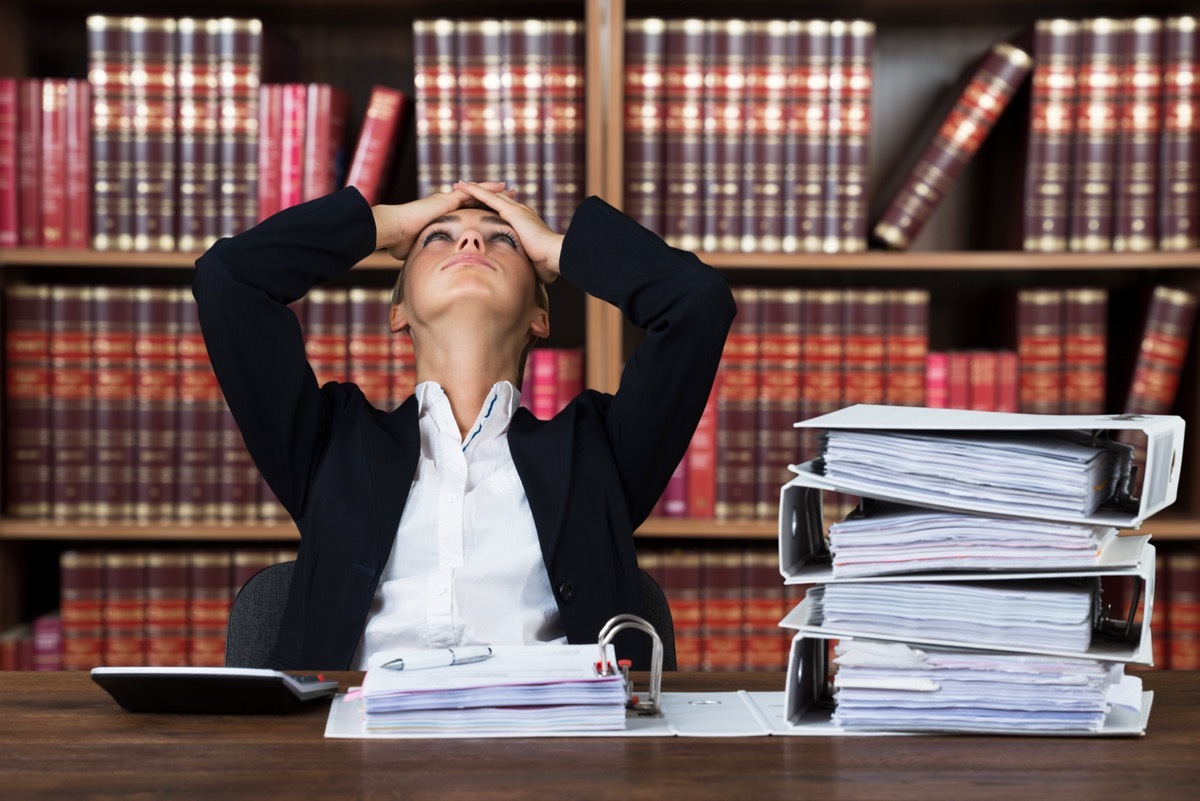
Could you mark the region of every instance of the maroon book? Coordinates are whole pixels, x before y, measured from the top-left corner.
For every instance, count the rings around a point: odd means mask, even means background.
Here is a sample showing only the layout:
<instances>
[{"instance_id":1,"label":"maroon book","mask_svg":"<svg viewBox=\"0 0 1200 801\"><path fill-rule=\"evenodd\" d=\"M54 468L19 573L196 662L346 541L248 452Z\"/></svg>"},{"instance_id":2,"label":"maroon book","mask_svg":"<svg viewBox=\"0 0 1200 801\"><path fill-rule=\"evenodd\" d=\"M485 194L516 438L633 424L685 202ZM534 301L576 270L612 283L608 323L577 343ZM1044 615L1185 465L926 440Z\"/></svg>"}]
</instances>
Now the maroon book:
<instances>
[{"instance_id":1,"label":"maroon book","mask_svg":"<svg viewBox=\"0 0 1200 801\"><path fill-rule=\"evenodd\" d=\"M104 627L103 664L111 666L137 666L146 664L145 624L146 620L146 555L141 550L107 550L103 555L104 589L102 606Z\"/></svg>"},{"instance_id":2,"label":"maroon book","mask_svg":"<svg viewBox=\"0 0 1200 801\"><path fill-rule=\"evenodd\" d=\"M542 138L545 126L542 75L545 68L549 34L546 22L535 19L502 19L501 24L501 96L500 115L503 128L501 140L503 167L499 174L526 204L540 213L544 205Z\"/></svg>"},{"instance_id":3,"label":"maroon book","mask_svg":"<svg viewBox=\"0 0 1200 801\"><path fill-rule=\"evenodd\" d=\"M356 287L348 290L347 311L347 379L359 387L369 402L379 408L389 408L391 336L389 329L389 290Z\"/></svg>"},{"instance_id":4,"label":"maroon book","mask_svg":"<svg viewBox=\"0 0 1200 801\"><path fill-rule=\"evenodd\" d=\"M283 102L284 84L265 84L260 88L258 133L259 137L258 156L258 220L265 219L282 209L281 195L283 144Z\"/></svg>"},{"instance_id":5,"label":"maroon book","mask_svg":"<svg viewBox=\"0 0 1200 801\"><path fill-rule=\"evenodd\" d=\"M1130 387L1123 410L1127 414L1170 414L1178 389L1180 376L1189 347L1196 313L1197 297L1193 292L1175 287L1158 286L1154 289L1146 315L1142 337Z\"/></svg>"},{"instance_id":6,"label":"maroon book","mask_svg":"<svg viewBox=\"0 0 1200 801\"><path fill-rule=\"evenodd\" d=\"M281 87L279 139L279 167L277 209L284 209L297 205L304 200L304 170L308 93L307 84L289 83Z\"/></svg>"},{"instance_id":7,"label":"maroon book","mask_svg":"<svg viewBox=\"0 0 1200 801\"><path fill-rule=\"evenodd\" d=\"M178 399L176 409L175 515L181 522L217 522L222 449L221 444L221 418L224 405L216 377L211 367L200 329L195 303L185 294L178 297L179 327L178 352Z\"/></svg>"},{"instance_id":8,"label":"maroon book","mask_svg":"<svg viewBox=\"0 0 1200 801\"><path fill-rule=\"evenodd\" d=\"M701 668L703 653L703 601L701 595L701 552L694 548L671 548L662 555L662 586L667 597L675 633L677 666L680 671L696 671Z\"/></svg>"},{"instance_id":9,"label":"maroon book","mask_svg":"<svg viewBox=\"0 0 1200 801\"><path fill-rule=\"evenodd\" d=\"M886 306L884 386L884 400L888 405L911 406L925 406L925 381L926 359L929 347L929 289L887 289L885 302Z\"/></svg>"},{"instance_id":10,"label":"maroon book","mask_svg":"<svg viewBox=\"0 0 1200 801\"><path fill-rule=\"evenodd\" d=\"M51 514L56 521L83 520L91 514L91 481L93 453L91 410L94 397L94 373L92 357L91 287L54 285L50 294L50 424L52 433Z\"/></svg>"},{"instance_id":11,"label":"maroon book","mask_svg":"<svg viewBox=\"0 0 1200 801\"><path fill-rule=\"evenodd\" d=\"M714 516L717 520L749 520L755 517L757 493L757 439L759 384L759 322L762 311L760 290L752 287L738 287L734 289L737 312L726 341L717 377L717 433L715 501Z\"/></svg>"},{"instance_id":12,"label":"maroon book","mask_svg":"<svg viewBox=\"0 0 1200 801\"><path fill-rule=\"evenodd\" d=\"M800 29L794 40L795 51L789 83L792 99L789 105L785 143L783 205L783 251L788 252L821 252L824 237L826 140L829 129L831 51L830 24L822 19L796 23Z\"/></svg>"},{"instance_id":13,"label":"maroon book","mask_svg":"<svg viewBox=\"0 0 1200 801\"><path fill-rule=\"evenodd\" d=\"M87 670L103 665L103 605L104 583L103 556L102 552L69 549L61 552L59 561L60 569L60 611L62 634L62 666L64 670Z\"/></svg>"},{"instance_id":14,"label":"maroon book","mask_svg":"<svg viewBox=\"0 0 1200 801\"><path fill-rule=\"evenodd\" d=\"M134 509L135 518L141 522L161 522L173 519L176 466L176 426L175 415L178 398L178 369L179 307L183 290L158 287L139 287L135 292L134 346L136 375L135 406L136 451Z\"/></svg>"},{"instance_id":15,"label":"maroon book","mask_svg":"<svg viewBox=\"0 0 1200 801\"><path fill-rule=\"evenodd\" d=\"M841 180L836 186L838 228L836 234L838 252L859 252L867 249L867 231L871 105L875 24L864 20L854 20L846 23L846 58L842 74L844 81L840 130L830 129L829 136L840 136ZM826 229L826 249L829 245L830 231Z\"/></svg>"},{"instance_id":16,"label":"maroon book","mask_svg":"<svg viewBox=\"0 0 1200 801\"><path fill-rule=\"evenodd\" d=\"M92 327L91 346L95 384L92 421L94 461L92 467L91 518L101 521L128 520L133 518L136 451L134 328L134 291L127 287L95 286L92 290Z\"/></svg>"},{"instance_id":17,"label":"maroon book","mask_svg":"<svg viewBox=\"0 0 1200 801\"><path fill-rule=\"evenodd\" d=\"M784 585L780 579L778 551L771 543L750 541L742 546L742 617L745 628L744 658L741 670L775 672L787 670L787 653L779 634L779 622L789 610L784 608Z\"/></svg>"},{"instance_id":18,"label":"maroon book","mask_svg":"<svg viewBox=\"0 0 1200 801\"><path fill-rule=\"evenodd\" d=\"M131 76L139 76L139 80L130 80L128 89L132 112L132 219L133 249L139 251L173 251L176 247L176 119L177 115L176 80L177 51L176 20L172 18L139 17L129 24L126 39Z\"/></svg>"},{"instance_id":19,"label":"maroon book","mask_svg":"<svg viewBox=\"0 0 1200 801\"><path fill-rule=\"evenodd\" d=\"M52 461L50 406L51 393L50 332L51 327L50 290L49 286L18 284L6 288L4 298L5 342L5 512L8 516L24 519L43 519L49 516Z\"/></svg>"},{"instance_id":20,"label":"maroon book","mask_svg":"<svg viewBox=\"0 0 1200 801\"><path fill-rule=\"evenodd\" d=\"M820 250L827 253L839 252L843 227L841 198L844 187L848 156L845 145L848 101L847 95L849 34L846 21L836 20L829 24L829 85L826 115L824 165L820 219Z\"/></svg>"},{"instance_id":21,"label":"maroon book","mask_svg":"<svg viewBox=\"0 0 1200 801\"><path fill-rule=\"evenodd\" d=\"M1098 287L1077 287L1064 289L1063 366L1062 409L1064 413L1097 415L1105 412L1106 369L1108 358L1107 340L1108 320L1108 290Z\"/></svg>"},{"instance_id":22,"label":"maroon book","mask_svg":"<svg viewBox=\"0 0 1200 801\"><path fill-rule=\"evenodd\" d=\"M67 99L67 87L65 79L41 79L41 114L38 177L38 214L41 226L39 245L49 248L63 248L66 243L66 147L68 122Z\"/></svg>"},{"instance_id":23,"label":"maroon book","mask_svg":"<svg viewBox=\"0 0 1200 801\"><path fill-rule=\"evenodd\" d=\"M18 139L18 80L11 78L0 78L0 247L16 247L18 243L18 177L17 161Z\"/></svg>"},{"instance_id":24,"label":"maroon book","mask_svg":"<svg viewBox=\"0 0 1200 801\"><path fill-rule=\"evenodd\" d=\"M25 247L37 247L42 245L41 196L41 158L43 114L42 109L42 83L40 79L32 78L19 81L17 117L18 144L17 155L17 182L19 213L18 245Z\"/></svg>"},{"instance_id":25,"label":"maroon book","mask_svg":"<svg viewBox=\"0 0 1200 801\"><path fill-rule=\"evenodd\" d=\"M232 559L229 549L192 550L189 560L189 583L190 591L188 609L189 635L188 661L190 665L204 667L224 665L225 638L232 592Z\"/></svg>"},{"instance_id":26,"label":"maroon book","mask_svg":"<svg viewBox=\"0 0 1200 801\"><path fill-rule=\"evenodd\" d=\"M624 112L624 211L644 226L656 232L662 232L664 223L663 197L665 190L663 171L665 110L664 81L666 51L665 24L661 18L626 20L625 33Z\"/></svg>"},{"instance_id":27,"label":"maroon book","mask_svg":"<svg viewBox=\"0 0 1200 801\"><path fill-rule=\"evenodd\" d=\"M1017 291L1017 305L1016 342L1019 361L1019 400L1021 413L1056 414L1061 412L1063 372L1063 291L1056 289L1032 288Z\"/></svg>"},{"instance_id":28,"label":"maroon book","mask_svg":"<svg viewBox=\"0 0 1200 801\"><path fill-rule=\"evenodd\" d=\"M436 20L416 20L413 24L413 37L418 194L423 197L434 192L447 191L456 180L468 177L461 174L457 146L460 111L457 84L457 40L454 20L440 19Z\"/></svg>"},{"instance_id":29,"label":"maroon book","mask_svg":"<svg viewBox=\"0 0 1200 801\"><path fill-rule=\"evenodd\" d=\"M1078 79L1078 99L1073 158L1074 162L1071 191L1069 249L1073 251L1100 252L1111 250L1112 244L1117 131L1117 124L1120 114L1120 49L1125 21L1103 18L1082 20L1080 34L1080 61Z\"/></svg>"},{"instance_id":30,"label":"maroon book","mask_svg":"<svg viewBox=\"0 0 1200 801\"><path fill-rule=\"evenodd\" d=\"M504 55L500 21L496 20L456 20L458 97L460 117L458 136L459 178L471 181L495 180L495 176L504 176L503 131L501 85Z\"/></svg>"},{"instance_id":31,"label":"maroon book","mask_svg":"<svg viewBox=\"0 0 1200 801\"><path fill-rule=\"evenodd\" d=\"M1079 21L1065 19L1037 20L1034 36L1032 85L1024 193L1024 249L1028 251L1057 252L1068 250L1073 135L1076 117L1076 84L1079 56L1078 47Z\"/></svg>"},{"instance_id":32,"label":"maroon book","mask_svg":"<svg viewBox=\"0 0 1200 801\"><path fill-rule=\"evenodd\" d=\"M1120 95L1118 104L1116 170L1114 192L1113 251L1148 251L1156 249L1158 241L1158 180L1162 69L1161 57L1162 21L1151 17L1141 17L1126 21L1120 66Z\"/></svg>"},{"instance_id":33,"label":"maroon book","mask_svg":"<svg viewBox=\"0 0 1200 801\"><path fill-rule=\"evenodd\" d=\"M124 176L130 172L132 155L131 115L124 89L128 82L128 47L127 42L128 16L91 15L87 21L89 83L91 88L92 247L97 250L129 250L132 246L132 231L129 213L130 196L128 182Z\"/></svg>"},{"instance_id":34,"label":"maroon book","mask_svg":"<svg viewBox=\"0 0 1200 801\"><path fill-rule=\"evenodd\" d=\"M799 430L794 426L801 414L804 311L804 290L793 288L763 288L760 293L759 338L759 380L755 462L757 487L754 516L758 519L771 519L778 515L780 487L789 480L788 465L799 462Z\"/></svg>"},{"instance_id":35,"label":"maroon book","mask_svg":"<svg viewBox=\"0 0 1200 801\"><path fill-rule=\"evenodd\" d=\"M151 550L145 554L145 664L151 666L186 666L188 662L189 625L188 620L189 592L189 561L187 552L179 550Z\"/></svg>"},{"instance_id":36,"label":"maroon book","mask_svg":"<svg viewBox=\"0 0 1200 801\"><path fill-rule=\"evenodd\" d=\"M177 180L175 229L178 249L185 251L203 251L216 239L222 190L219 184L221 120L220 61L218 46L219 20L185 18L178 21L177 58Z\"/></svg>"},{"instance_id":37,"label":"maroon book","mask_svg":"<svg viewBox=\"0 0 1200 801\"><path fill-rule=\"evenodd\" d=\"M704 46L705 32L702 20L667 20L666 27L664 162L664 223L662 233L668 244L688 250L699 250L703 235L703 211L704 196L701 169L703 161L703 119Z\"/></svg>"},{"instance_id":38,"label":"maroon book","mask_svg":"<svg viewBox=\"0 0 1200 801\"><path fill-rule=\"evenodd\" d=\"M862 403L877 404L884 402L885 393L884 378L886 335L886 292L881 289L853 289L843 290L843 377L842 402L847 405Z\"/></svg>"},{"instance_id":39,"label":"maroon book","mask_svg":"<svg viewBox=\"0 0 1200 801\"><path fill-rule=\"evenodd\" d=\"M561 232L566 230L576 208L583 199L586 179L584 68L584 45L582 24L574 20L553 20L547 22L546 54L545 69L542 76L542 165L543 175L541 211L543 218L553 230Z\"/></svg>"},{"instance_id":40,"label":"maroon book","mask_svg":"<svg viewBox=\"0 0 1200 801\"><path fill-rule=\"evenodd\" d=\"M65 221L64 248L84 250L91 248L92 235L92 211L90 200L92 188L91 175L91 105L89 84L86 80L70 79L66 83L65 201Z\"/></svg>"},{"instance_id":41,"label":"maroon book","mask_svg":"<svg viewBox=\"0 0 1200 801\"><path fill-rule=\"evenodd\" d=\"M259 87L268 77L264 68L264 40L262 24L260 20L223 18L220 22L217 38L217 48L221 75L220 98L222 108L219 144L219 210L217 236L230 236L249 228L258 221L258 151L257 121L258 117Z\"/></svg>"},{"instance_id":42,"label":"maroon book","mask_svg":"<svg viewBox=\"0 0 1200 801\"><path fill-rule=\"evenodd\" d=\"M842 406L844 337L843 320L843 290L834 288L810 289L806 294L804 353L803 373L804 377L800 419L805 420L833 411ZM806 461L817 456L817 431L803 428L800 441L801 455L800 461Z\"/></svg>"},{"instance_id":43,"label":"maroon book","mask_svg":"<svg viewBox=\"0 0 1200 801\"><path fill-rule=\"evenodd\" d=\"M745 90L748 68L750 38L746 22L739 19L706 21L704 100L702 110L703 132L701 180L703 184L701 248L706 251L737 252L740 248L741 240Z\"/></svg>"},{"instance_id":44,"label":"maroon book","mask_svg":"<svg viewBox=\"0 0 1200 801\"><path fill-rule=\"evenodd\" d=\"M748 23L749 46L742 117L744 132L740 162L743 168L740 180L743 205L740 211L741 251L778 252L783 248L783 195L792 189L784 184L786 132L789 94L790 50L789 23L779 20L755 20Z\"/></svg>"},{"instance_id":45,"label":"maroon book","mask_svg":"<svg viewBox=\"0 0 1200 801\"><path fill-rule=\"evenodd\" d=\"M330 193L341 186L344 178L347 118L350 102L349 93L328 84L310 83L308 87L306 134L304 145L303 188L302 196L304 200L314 199Z\"/></svg>"},{"instance_id":46,"label":"maroon book","mask_svg":"<svg viewBox=\"0 0 1200 801\"><path fill-rule=\"evenodd\" d=\"M406 127L408 108L408 98L404 91L376 84L372 89L346 175L346 185L356 187L370 205L380 202L387 185L394 156Z\"/></svg>"},{"instance_id":47,"label":"maroon book","mask_svg":"<svg viewBox=\"0 0 1200 801\"><path fill-rule=\"evenodd\" d=\"M1200 247L1200 166L1200 114L1195 113L1200 100L1196 62L1200 46L1200 32L1193 17L1178 17L1165 20L1162 97L1163 109L1161 147L1159 248L1163 250L1190 250Z\"/></svg>"},{"instance_id":48,"label":"maroon book","mask_svg":"<svg viewBox=\"0 0 1200 801\"><path fill-rule=\"evenodd\" d=\"M316 287L306 294L304 331L306 353L319 385L334 381L346 381L348 329L347 308L347 290L340 288Z\"/></svg>"},{"instance_id":49,"label":"maroon book","mask_svg":"<svg viewBox=\"0 0 1200 801\"><path fill-rule=\"evenodd\" d=\"M736 545L709 545L704 548L702 555L701 593L702 611L701 628L703 644L701 665L703 670L728 672L742 670L745 646L742 592L742 564L741 547Z\"/></svg>"}]
</instances>

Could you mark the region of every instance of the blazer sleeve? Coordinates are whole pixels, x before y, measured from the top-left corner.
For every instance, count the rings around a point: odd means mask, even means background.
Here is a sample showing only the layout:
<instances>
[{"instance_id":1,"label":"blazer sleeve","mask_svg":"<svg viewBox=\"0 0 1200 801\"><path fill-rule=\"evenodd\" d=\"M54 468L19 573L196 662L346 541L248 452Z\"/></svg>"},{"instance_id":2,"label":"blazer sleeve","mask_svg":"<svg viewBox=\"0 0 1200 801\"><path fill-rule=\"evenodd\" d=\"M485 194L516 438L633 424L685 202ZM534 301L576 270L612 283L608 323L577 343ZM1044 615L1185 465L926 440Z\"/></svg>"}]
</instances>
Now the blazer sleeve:
<instances>
[{"instance_id":1,"label":"blazer sleeve","mask_svg":"<svg viewBox=\"0 0 1200 801\"><path fill-rule=\"evenodd\" d=\"M376 229L369 205L356 189L349 188L280 212L240 235L218 241L197 260L193 288L201 327L213 369L249 452L269 486L294 518L304 510L307 489L324 447L332 414L329 397L320 390L307 359L299 320L286 305L304 296L310 288L347 271L375 249Z\"/></svg>"},{"instance_id":2,"label":"blazer sleeve","mask_svg":"<svg viewBox=\"0 0 1200 801\"><path fill-rule=\"evenodd\" d=\"M726 279L691 253L669 247L663 240L599 198L590 197L577 209L565 236L559 265L562 276L589 294L617 306L628 320L646 333L624 366L618 389L609 406L606 422L608 438L621 478L633 525L637 527L649 514L686 451L711 392L725 341L737 307Z\"/></svg>"}]
</instances>

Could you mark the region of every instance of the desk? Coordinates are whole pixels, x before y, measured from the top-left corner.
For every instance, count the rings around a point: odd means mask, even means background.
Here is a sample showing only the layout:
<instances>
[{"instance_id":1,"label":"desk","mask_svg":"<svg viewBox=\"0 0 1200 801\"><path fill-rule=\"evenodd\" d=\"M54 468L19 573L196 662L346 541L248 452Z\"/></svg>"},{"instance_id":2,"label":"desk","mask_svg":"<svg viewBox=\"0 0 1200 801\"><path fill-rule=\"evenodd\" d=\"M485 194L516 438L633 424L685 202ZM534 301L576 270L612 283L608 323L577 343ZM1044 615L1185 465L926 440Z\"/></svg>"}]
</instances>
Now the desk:
<instances>
[{"instance_id":1,"label":"desk","mask_svg":"<svg viewBox=\"0 0 1200 801\"><path fill-rule=\"evenodd\" d=\"M664 738L407 741L324 740L327 705L291 716L186 716L131 714L120 709L85 673L0 673L0 798L47 798L294 799L321 798L485 799L701 799L880 800L910 798L979 801L986 799L1087 799L1195 799L1200 796L1200 672L1143 673L1147 687L1157 692L1146 737L1133 739L985 737L981 736L851 737ZM783 674L680 674L664 676L664 690L783 689ZM346 688L362 674L334 674Z\"/></svg>"}]
</instances>

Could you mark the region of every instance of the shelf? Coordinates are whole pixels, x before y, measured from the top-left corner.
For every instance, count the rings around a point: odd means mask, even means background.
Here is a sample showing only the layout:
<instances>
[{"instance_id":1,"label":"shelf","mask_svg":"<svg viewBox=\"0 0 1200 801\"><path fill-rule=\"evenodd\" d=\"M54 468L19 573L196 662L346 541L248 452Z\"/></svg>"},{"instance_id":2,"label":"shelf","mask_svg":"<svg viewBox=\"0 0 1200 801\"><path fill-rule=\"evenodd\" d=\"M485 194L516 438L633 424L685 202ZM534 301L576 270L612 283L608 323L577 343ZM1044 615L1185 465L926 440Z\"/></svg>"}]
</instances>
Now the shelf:
<instances>
[{"instance_id":1,"label":"shelf","mask_svg":"<svg viewBox=\"0 0 1200 801\"><path fill-rule=\"evenodd\" d=\"M778 531L778 524L776 520L764 521L718 521L706 519L671 518L658 517L647 520L634 534L639 537L696 539L709 539L728 538L752 540L776 539Z\"/></svg>"},{"instance_id":2,"label":"shelf","mask_svg":"<svg viewBox=\"0 0 1200 801\"><path fill-rule=\"evenodd\" d=\"M0 521L0 541L66 540L143 541L194 543L201 542L273 541L298 541L298 531L293 523L225 524L139 523L53 522L5 519Z\"/></svg>"},{"instance_id":3,"label":"shelf","mask_svg":"<svg viewBox=\"0 0 1200 801\"><path fill-rule=\"evenodd\" d=\"M126 268L192 269L201 252L156 252L104 251L32 248L0 248L0 267L45 267L96 268L105 269ZM381 251L371 255L356 265L356 269L397 270L401 262Z\"/></svg>"},{"instance_id":4,"label":"shelf","mask_svg":"<svg viewBox=\"0 0 1200 801\"><path fill-rule=\"evenodd\" d=\"M1044 270L1071 270L1094 271L1140 269L1200 269L1200 251L1160 251L1137 253L1044 253L1013 251L891 252L883 251L868 251L863 253L813 254L704 252L697 254L701 260L713 267L727 269L782 270L855 270L904 271L924 270L939 271L972 270L1010 271Z\"/></svg>"}]
</instances>

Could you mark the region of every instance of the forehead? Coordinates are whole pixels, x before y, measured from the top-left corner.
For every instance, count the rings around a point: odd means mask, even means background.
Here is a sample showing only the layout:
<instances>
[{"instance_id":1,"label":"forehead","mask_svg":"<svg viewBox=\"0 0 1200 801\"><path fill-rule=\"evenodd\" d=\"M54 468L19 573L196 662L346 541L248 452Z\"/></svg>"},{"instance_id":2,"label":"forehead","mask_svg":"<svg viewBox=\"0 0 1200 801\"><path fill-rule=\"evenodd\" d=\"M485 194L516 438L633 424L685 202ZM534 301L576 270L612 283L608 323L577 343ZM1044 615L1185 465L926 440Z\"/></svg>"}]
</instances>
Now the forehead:
<instances>
[{"instance_id":1,"label":"forehead","mask_svg":"<svg viewBox=\"0 0 1200 801\"><path fill-rule=\"evenodd\" d=\"M439 225L478 226L487 225L509 227L509 223L490 209L460 209L450 214L444 215L430 222L426 227L431 227Z\"/></svg>"}]
</instances>

